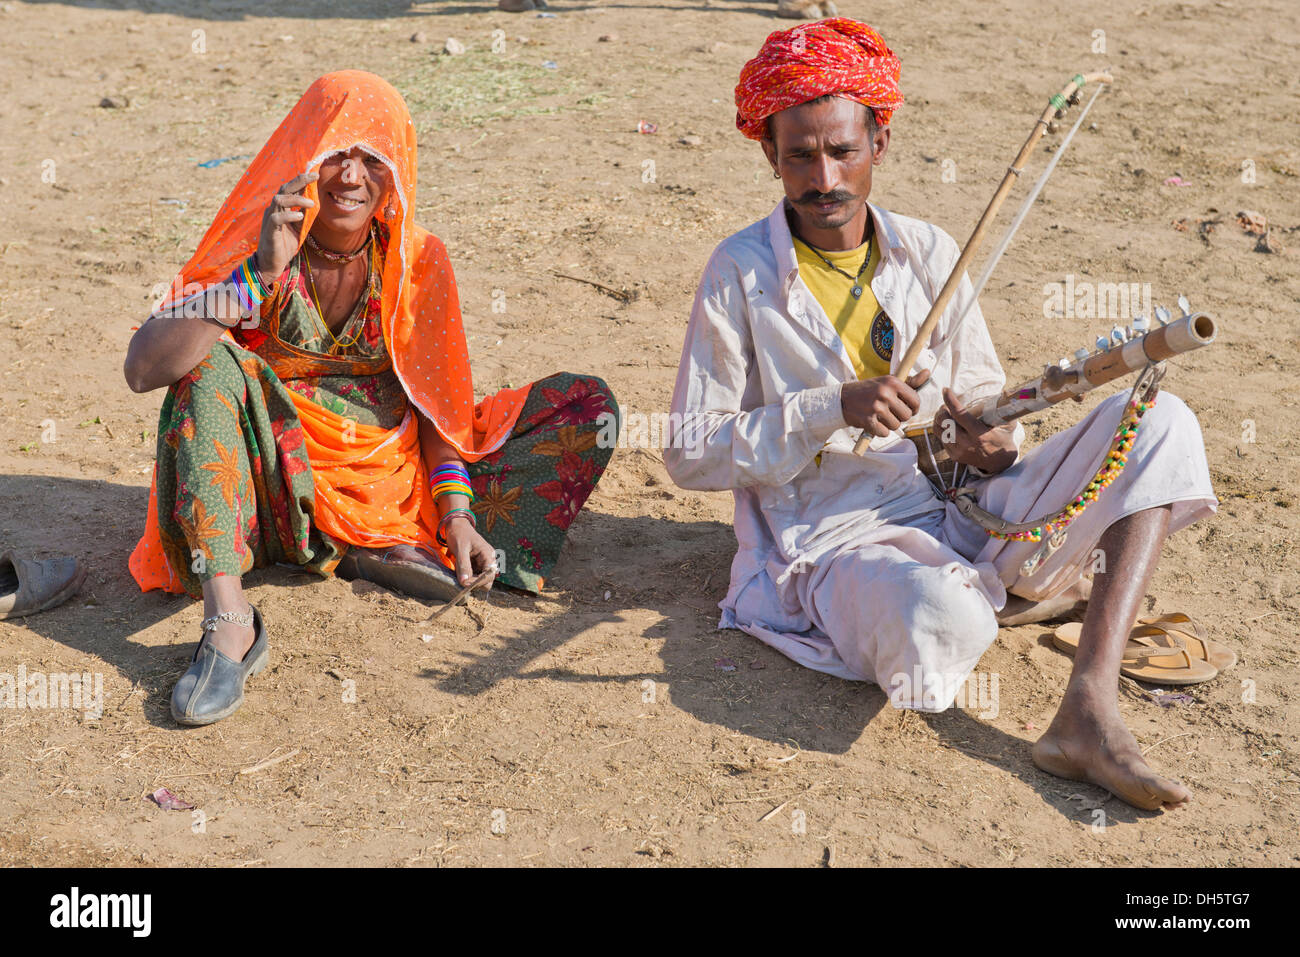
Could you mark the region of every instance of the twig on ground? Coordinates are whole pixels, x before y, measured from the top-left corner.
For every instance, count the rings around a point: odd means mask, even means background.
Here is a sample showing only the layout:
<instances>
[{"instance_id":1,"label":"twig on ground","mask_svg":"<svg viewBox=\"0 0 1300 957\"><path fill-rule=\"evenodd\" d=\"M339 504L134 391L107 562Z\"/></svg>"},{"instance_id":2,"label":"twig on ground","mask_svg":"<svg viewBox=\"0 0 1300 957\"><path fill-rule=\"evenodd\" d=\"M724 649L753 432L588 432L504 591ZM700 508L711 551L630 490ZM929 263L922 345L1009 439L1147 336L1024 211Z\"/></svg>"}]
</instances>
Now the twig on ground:
<instances>
[{"instance_id":1,"label":"twig on ground","mask_svg":"<svg viewBox=\"0 0 1300 957\"><path fill-rule=\"evenodd\" d=\"M466 586L455 596L441 608L432 613L425 621L432 622L444 614L451 608L459 603L475 588L494 577L497 572L494 568L481 573ZM481 626L483 622L480 616L478 620Z\"/></svg>"},{"instance_id":2,"label":"twig on ground","mask_svg":"<svg viewBox=\"0 0 1300 957\"><path fill-rule=\"evenodd\" d=\"M264 769L288 759L300 753L302 748L296 748L291 751L281 756L270 758L237 772L241 775L251 774Z\"/></svg>"},{"instance_id":3,"label":"twig on ground","mask_svg":"<svg viewBox=\"0 0 1300 957\"><path fill-rule=\"evenodd\" d=\"M805 789L805 790L793 796L772 809L758 819L758 823L762 823L774 816L796 799L805 796L813 790L827 782L818 782Z\"/></svg>"},{"instance_id":4,"label":"twig on ground","mask_svg":"<svg viewBox=\"0 0 1300 957\"><path fill-rule=\"evenodd\" d=\"M1184 732L1164 738L1142 751L1142 755L1144 756L1156 747L1170 740L1180 737L1192 734L1192 732Z\"/></svg>"},{"instance_id":5,"label":"twig on ground","mask_svg":"<svg viewBox=\"0 0 1300 957\"><path fill-rule=\"evenodd\" d=\"M628 304L637 298L636 291L618 290L594 281L561 273L557 271L552 274L557 277L589 285L601 291L624 304Z\"/></svg>"}]
</instances>

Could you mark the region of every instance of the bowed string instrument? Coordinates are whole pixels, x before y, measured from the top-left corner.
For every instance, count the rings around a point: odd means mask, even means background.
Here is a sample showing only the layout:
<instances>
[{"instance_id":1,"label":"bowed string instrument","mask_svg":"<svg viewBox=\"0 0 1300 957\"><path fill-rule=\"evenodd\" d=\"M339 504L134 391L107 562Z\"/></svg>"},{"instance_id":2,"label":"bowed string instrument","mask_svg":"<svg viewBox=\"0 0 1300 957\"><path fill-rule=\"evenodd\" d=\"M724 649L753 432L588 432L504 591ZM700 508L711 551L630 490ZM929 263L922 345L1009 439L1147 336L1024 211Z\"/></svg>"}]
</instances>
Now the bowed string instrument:
<instances>
[{"instance_id":1,"label":"bowed string instrument","mask_svg":"<svg viewBox=\"0 0 1300 957\"><path fill-rule=\"evenodd\" d=\"M1139 374L1106 459L1093 479L1057 513L1014 523L980 508L975 490L959 486L964 469L948 457L934 420L905 424L900 433L917 447L918 467L959 510L996 538L1042 543L1021 569L1031 576L1048 556L1064 543L1067 525L1096 499L1123 467L1143 413L1155 400L1167 358L1211 344L1218 333L1215 321L1206 314L1191 312L1187 298L1179 296L1180 315L1176 317L1161 305L1153 318L1139 313L1128 327L1117 326L1090 347L1080 348L1071 356L1046 365L1041 375L994 395L971 401L966 410L990 426L1002 425L1131 374ZM1103 88L1113 80L1108 72L1075 75L1060 92L1052 96L980 218L940 292L901 359L896 377L906 380L952 300L1000 208L1045 133L1056 131L1069 106L1078 104L1083 87L1096 82L1094 93L1036 182L991 255L962 312L955 317L935 355L936 362L952 341L955 328L965 319L1009 243ZM872 437L864 433L853 449L859 455L871 449Z\"/></svg>"}]
</instances>

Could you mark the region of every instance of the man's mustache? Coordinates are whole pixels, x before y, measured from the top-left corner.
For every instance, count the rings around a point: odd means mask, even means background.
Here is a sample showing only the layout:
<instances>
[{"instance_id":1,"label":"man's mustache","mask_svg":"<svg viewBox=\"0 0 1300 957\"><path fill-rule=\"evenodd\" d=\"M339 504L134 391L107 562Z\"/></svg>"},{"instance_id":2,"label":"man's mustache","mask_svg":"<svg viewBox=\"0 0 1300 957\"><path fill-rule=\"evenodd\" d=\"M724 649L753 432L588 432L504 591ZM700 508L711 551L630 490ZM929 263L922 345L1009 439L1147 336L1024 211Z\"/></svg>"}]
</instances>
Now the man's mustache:
<instances>
[{"instance_id":1,"label":"man's mustache","mask_svg":"<svg viewBox=\"0 0 1300 957\"><path fill-rule=\"evenodd\" d=\"M802 205L817 203L843 203L854 199L854 195L844 190L838 190L828 193L822 193L814 191L807 192L794 201Z\"/></svg>"}]
</instances>

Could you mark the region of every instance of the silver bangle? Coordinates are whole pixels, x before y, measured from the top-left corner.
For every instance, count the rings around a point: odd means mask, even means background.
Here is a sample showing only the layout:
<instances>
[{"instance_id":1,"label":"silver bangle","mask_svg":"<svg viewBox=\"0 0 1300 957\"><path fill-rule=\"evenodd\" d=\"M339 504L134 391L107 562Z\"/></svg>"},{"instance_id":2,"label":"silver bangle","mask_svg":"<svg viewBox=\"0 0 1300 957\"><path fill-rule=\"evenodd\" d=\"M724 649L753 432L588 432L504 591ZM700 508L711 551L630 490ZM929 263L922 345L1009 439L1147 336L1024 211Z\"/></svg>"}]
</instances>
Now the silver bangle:
<instances>
[{"instance_id":1,"label":"silver bangle","mask_svg":"<svg viewBox=\"0 0 1300 957\"><path fill-rule=\"evenodd\" d=\"M225 329L230 330L236 328L243 321L243 317L237 316L234 322L227 324L209 312L208 305L208 297L211 293L214 287L210 287L202 292L203 310L203 318Z\"/></svg>"}]
</instances>

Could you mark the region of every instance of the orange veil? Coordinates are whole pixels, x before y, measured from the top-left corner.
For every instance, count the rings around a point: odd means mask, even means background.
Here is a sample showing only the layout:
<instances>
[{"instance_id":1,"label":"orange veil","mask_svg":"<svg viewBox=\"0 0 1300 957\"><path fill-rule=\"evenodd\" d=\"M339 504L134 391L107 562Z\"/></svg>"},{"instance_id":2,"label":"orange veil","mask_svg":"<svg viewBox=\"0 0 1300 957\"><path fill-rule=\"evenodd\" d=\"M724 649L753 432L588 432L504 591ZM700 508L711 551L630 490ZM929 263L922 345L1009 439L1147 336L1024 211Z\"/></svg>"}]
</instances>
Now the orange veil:
<instances>
[{"instance_id":1,"label":"orange veil","mask_svg":"<svg viewBox=\"0 0 1300 957\"><path fill-rule=\"evenodd\" d=\"M225 281L238 263L256 250L265 208L283 183L318 167L326 156L360 147L384 160L392 175L390 239L383 266L381 324L395 372L411 402L466 461L476 461L500 448L511 432L528 395L528 387L498 392L475 404L467 349L453 272L442 242L414 223L416 187L416 132L402 97L386 80L368 72L349 70L327 74L314 82L257 154L221 208L160 308L179 302L188 291ZM413 413L393 431L353 423L289 390L300 417L313 472L316 497L315 525L335 538L366 548L405 542L424 544L446 554L433 540L437 519L419 452L418 423ZM143 590L183 591L165 559L158 532L155 494L152 488L145 534L131 556L130 569ZM300 236L309 233L318 207L306 208ZM318 202L317 185L313 181L304 194Z\"/></svg>"}]
</instances>

